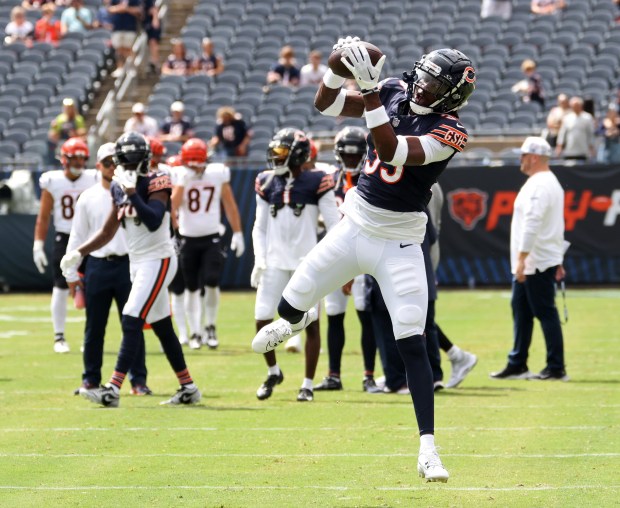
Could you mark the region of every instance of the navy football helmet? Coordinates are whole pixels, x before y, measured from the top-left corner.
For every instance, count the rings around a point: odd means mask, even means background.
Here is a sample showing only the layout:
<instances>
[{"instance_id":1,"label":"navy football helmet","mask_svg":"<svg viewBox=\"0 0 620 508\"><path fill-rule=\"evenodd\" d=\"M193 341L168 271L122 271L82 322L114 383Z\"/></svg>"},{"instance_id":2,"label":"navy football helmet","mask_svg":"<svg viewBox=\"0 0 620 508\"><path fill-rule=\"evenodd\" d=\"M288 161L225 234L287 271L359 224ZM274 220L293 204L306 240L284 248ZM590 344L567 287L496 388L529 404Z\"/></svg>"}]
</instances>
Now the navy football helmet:
<instances>
[{"instance_id":1,"label":"navy football helmet","mask_svg":"<svg viewBox=\"0 0 620 508\"><path fill-rule=\"evenodd\" d=\"M458 110L464 106L475 88L476 74L471 60L464 54L458 50L445 48L433 51L423 56L421 60L415 63L413 70L409 73L403 73L404 81L408 84L407 97L411 111L417 114L442 113L447 113Z\"/></svg>"},{"instance_id":2,"label":"navy football helmet","mask_svg":"<svg viewBox=\"0 0 620 508\"><path fill-rule=\"evenodd\" d=\"M309 139L303 131L293 128L284 128L277 132L269 144L267 151L267 159L270 169L274 170L276 175L281 175L287 172L291 169L296 169L302 166L309 158L311 148Z\"/></svg>"},{"instance_id":3,"label":"navy football helmet","mask_svg":"<svg viewBox=\"0 0 620 508\"><path fill-rule=\"evenodd\" d=\"M360 127L348 126L337 133L334 144L334 153L337 160L347 172L357 175L360 171L364 162L367 149L366 138L366 131Z\"/></svg>"},{"instance_id":4,"label":"navy football helmet","mask_svg":"<svg viewBox=\"0 0 620 508\"><path fill-rule=\"evenodd\" d=\"M151 156L151 152L149 143L143 135L135 131L131 131L123 134L116 140L114 160L116 166L121 166L126 170L135 170L139 176L146 176L149 171L149 164Z\"/></svg>"}]
</instances>

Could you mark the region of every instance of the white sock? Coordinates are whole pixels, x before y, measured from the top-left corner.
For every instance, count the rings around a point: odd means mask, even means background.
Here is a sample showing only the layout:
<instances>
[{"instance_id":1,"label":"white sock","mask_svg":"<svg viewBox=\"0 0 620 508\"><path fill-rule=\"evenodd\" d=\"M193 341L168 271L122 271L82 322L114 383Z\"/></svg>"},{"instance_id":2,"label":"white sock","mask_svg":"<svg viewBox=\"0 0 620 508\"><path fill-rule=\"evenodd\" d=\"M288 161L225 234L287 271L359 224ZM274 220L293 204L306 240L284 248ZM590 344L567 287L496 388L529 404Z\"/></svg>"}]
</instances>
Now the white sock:
<instances>
[{"instance_id":1,"label":"white sock","mask_svg":"<svg viewBox=\"0 0 620 508\"><path fill-rule=\"evenodd\" d=\"M64 334L67 311L69 291L68 289L63 289L54 287L52 293L51 304L50 306L54 331L55 334Z\"/></svg>"},{"instance_id":2,"label":"white sock","mask_svg":"<svg viewBox=\"0 0 620 508\"><path fill-rule=\"evenodd\" d=\"M434 435L432 434L425 434L421 436L420 437L420 451L427 450L434 450L435 448Z\"/></svg>"},{"instance_id":3,"label":"white sock","mask_svg":"<svg viewBox=\"0 0 620 508\"><path fill-rule=\"evenodd\" d=\"M305 377L302 383L301 388L305 388L311 390L313 390L313 380Z\"/></svg>"},{"instance_id":4,"label":"white sock","mask_svg":"<svg viewBox=\"0 0 620 508\"><path fill-rule=\"evenodd\" d=\"M186 308L190 331L192 335L196 334L201 335L201 319L202 315L201 310L201 301L200 290L191 292L186 290Z\"/></svg>"},{"instance_id":5,"label":"white sock","mask_svg":"<svg viewBox=\"0 0 620 508\"><path fill-rule=\"evenodd\" d=\"M205 309L205 326L215 325L218 311L219 307L220 295L220 291L219 287L210 287L206 286L205 289L205 303L204 301Z\"/></svg>"},{"instance_id":6,"label":"white sock","mask_svg":"<svg viewBox=\"0 0 620 508\"><path fill-rule=\"evenodd\" d=\"M452 361L457 361L461 359L462 357L462 351L458 346L454 345L447 351L447 354L448 358Z\"/></svg>"},{"instance_id":7,"label":"white sock","mask_svg":"<svg viewBox=\"0 0 620 508\"><path fill-rule=\"evenodd\" d=\"M184 388L193 389L197 388L194 382L191 383L183 385Z\"/></svg>"},{"instance_id":8,"label":"white sock","mask_svg":"<svg viewBox=\"0 0 620 508\"><path fill-rule=\"evenodd\" d=\"M268 368L268 374L269 376L274 375L280 375L280 371L281 372L279 367L276 363L276 365L269 367Z\"/></svg>"},{"instance_id":9,"label":"white sock","mask_svg":"<svg viewBox=\"0 0 620 508\"><path fill-rule=\"evenodd\" d=\"M187 339L187 332L186 315L184 301L184 295L182 294L180 295L172 294L171 299L171 304L174 320L177 326L179 337L181 339Z\"/></svg>"}]
</instances>

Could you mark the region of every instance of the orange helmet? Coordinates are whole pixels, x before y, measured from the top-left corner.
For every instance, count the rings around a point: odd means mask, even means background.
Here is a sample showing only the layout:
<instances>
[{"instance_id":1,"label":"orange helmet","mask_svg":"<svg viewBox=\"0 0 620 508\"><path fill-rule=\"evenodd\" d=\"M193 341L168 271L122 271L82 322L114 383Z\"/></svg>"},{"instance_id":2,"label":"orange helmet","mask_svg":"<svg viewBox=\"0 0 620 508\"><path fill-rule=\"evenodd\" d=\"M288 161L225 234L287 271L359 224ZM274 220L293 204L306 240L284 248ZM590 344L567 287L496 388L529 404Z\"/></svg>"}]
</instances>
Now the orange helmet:
<instances>
[{"instance_id":1,"label":"orange helmet","mask_svg":"<svg viewBox=\"0 0 620 508\"><path fill-rule=\"evenodd\" d=\"M205 142L198 138L191 138L184 143L181 149L181 158L184 165L191 168L202 169L205 167L207 160L207 146Z\"/></svg>"},{"instance_id":2,"label":"orange helmet","mask_svg":"<svg viewBox=\"0 0 620 508\"><path fill-rule=\"evenodd\" d=\"M172 167L181 166L182 164L181 155L179 154L169 156L166 160L166 164Z\"/></svg>"},{"instance_id":3,"label":"orange helmet","mask_svg":"<svg viewBox=\"0 0 620 508\"><path fill-rule=\"evenodd\" d=\"M85 166L85 162L89 157L89 151L88 146L80 137L73 137L64 142L60 151L62 165L66 169L70 169L74 174L78 174ZM84 158L82 164L72 164L72 159L77 158L78 157Z\"/></svg>"},{"instance_id":4,"label":"orange helmet","mask_svg":"<svg viewBox=\"0 0 620 508\"><path fill-rule=\"evenodd\" d=\"M147 139L150 145L151 153L152 155L157 156L162 156L166 153L166 149L162 142L158 139L154 137L147 137Z\"/></svg>"}]
</instances>

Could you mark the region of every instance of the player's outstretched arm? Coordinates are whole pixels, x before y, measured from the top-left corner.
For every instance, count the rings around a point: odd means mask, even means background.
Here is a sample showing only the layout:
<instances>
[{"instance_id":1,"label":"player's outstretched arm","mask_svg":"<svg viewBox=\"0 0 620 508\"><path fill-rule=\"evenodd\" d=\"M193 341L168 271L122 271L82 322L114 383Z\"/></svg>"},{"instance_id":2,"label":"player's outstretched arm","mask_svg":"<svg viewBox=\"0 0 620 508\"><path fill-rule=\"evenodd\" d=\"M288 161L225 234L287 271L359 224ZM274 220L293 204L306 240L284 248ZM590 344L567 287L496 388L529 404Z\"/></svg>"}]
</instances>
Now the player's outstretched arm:
<instances>
[{"instance_id":1,"label":"player's outstretched arm","mask_svg":"<svg viewBox=\"0 0 620 508\"><path fill-rule=\"evenodd\" d=\"M77 250L82 257L84 257L94 251L102 247L111 241L118 229L120 224L115 207L112 208L105 222L99 231L93 236L79 247Z\"/></svg>"}]
</instances>

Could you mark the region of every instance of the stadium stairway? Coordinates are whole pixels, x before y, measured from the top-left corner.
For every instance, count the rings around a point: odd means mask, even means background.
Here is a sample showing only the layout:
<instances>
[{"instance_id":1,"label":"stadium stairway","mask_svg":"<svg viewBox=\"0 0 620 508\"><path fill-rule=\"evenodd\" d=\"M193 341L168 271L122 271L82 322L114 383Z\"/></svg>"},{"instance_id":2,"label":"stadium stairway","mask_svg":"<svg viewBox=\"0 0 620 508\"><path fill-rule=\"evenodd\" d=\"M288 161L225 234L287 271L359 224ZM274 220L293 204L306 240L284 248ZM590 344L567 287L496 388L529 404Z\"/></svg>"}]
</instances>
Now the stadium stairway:
<instances>
[{"instance_id":1,"label":"stadium stairway","mask_svg":"<svg viewBox=\"0 0 620 508\"><path fill-rule=\"evenodd\" d=\"M164 30L160 44L160 64L165 61L171 51L171 40L178 36L188 17L194 10L197 0L176 0L168 2L168 8L165 18L162 23ZM131 115L131 107L136 102L146 102L154 85L159 81L159 76L148 75L148 58L140 70L136 87L128 94L126 99L118 104L117 124L112 139L116 139L122 132L124 124ZM93 105L87 116L86 121L89 128L96 120L96 116L108 93L114 87L114 78L108 75L95 97Z\"/></svg>"}]
</instances>

